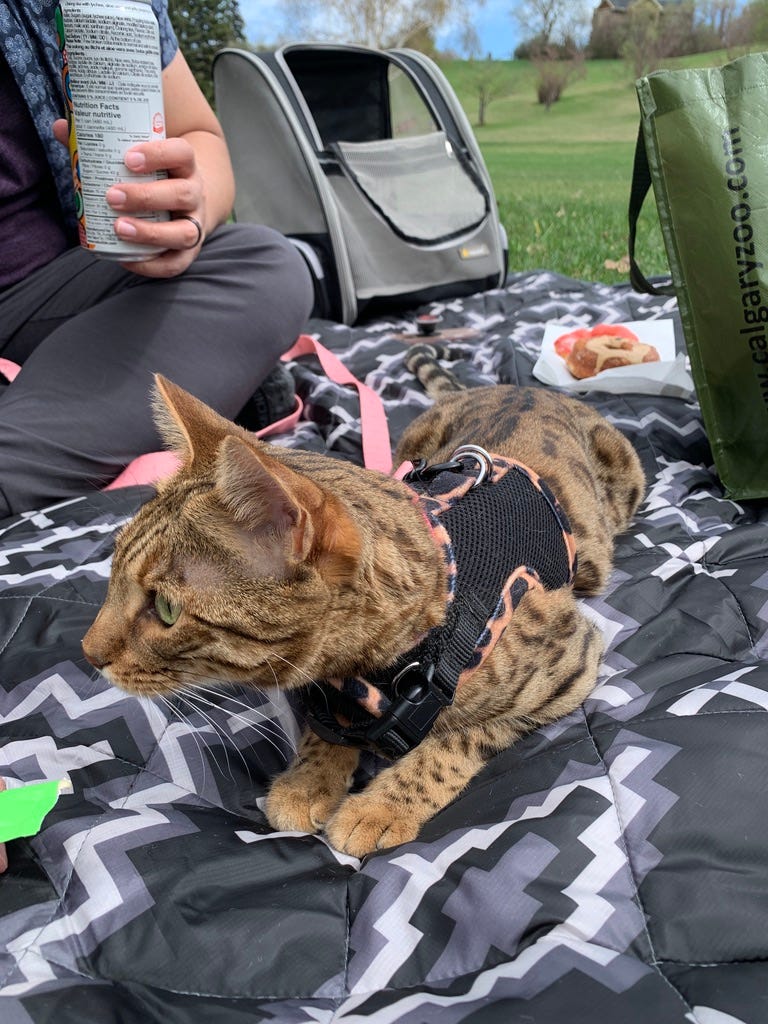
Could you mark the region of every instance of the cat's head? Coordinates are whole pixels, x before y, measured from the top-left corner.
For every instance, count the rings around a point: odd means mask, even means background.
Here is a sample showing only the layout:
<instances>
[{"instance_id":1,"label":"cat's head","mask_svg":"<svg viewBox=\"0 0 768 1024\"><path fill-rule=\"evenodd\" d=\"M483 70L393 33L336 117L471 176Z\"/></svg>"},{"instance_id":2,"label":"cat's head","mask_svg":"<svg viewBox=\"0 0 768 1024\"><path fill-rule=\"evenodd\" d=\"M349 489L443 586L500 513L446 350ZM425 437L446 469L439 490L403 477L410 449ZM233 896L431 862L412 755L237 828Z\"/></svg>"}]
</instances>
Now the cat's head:
<instances>
[{"instance_id":1,"label":"cat's head","mask_svg":"<svg viewBox=\"0 0 768 1024\"><path fill-rule=\"evenodd\" d=\"M214 679L297 686L317 677L334 651L343 660L346 640L333 635L340 595L352 590L360 569L361 535L342 503L326 486L286 464L285 454L223 418L177 386L159 376L156 380L156 419L162 435L183 461L180 469L138 513L117 538L107 599L83 641L84 656L114 684L137 695L163 694Z\"/></svg>"}]
</instances>

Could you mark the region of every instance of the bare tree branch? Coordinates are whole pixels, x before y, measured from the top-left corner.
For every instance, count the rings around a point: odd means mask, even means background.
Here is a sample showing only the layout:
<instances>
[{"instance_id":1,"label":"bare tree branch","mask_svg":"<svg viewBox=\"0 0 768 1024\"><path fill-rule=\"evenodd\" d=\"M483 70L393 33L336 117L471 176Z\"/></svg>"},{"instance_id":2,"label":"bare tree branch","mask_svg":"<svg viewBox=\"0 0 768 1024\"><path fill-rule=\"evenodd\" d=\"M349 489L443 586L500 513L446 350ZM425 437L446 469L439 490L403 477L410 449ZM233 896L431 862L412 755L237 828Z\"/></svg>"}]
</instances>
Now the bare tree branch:
<instances>
[{"instance_id":1,"label":"bare tree branch","mask_svg":"<svg viewBox=\"0 0 768 1024\"><path fill-rule=\"evenodd\" d=\"M282 7L286 18L291 24L294 36L301 34L314 38L358 43L378 48L386 48L402 45L425 30L433 33L450 19L458 23L468 21L468 0L283 0Z\"/></svg>"},{"instance_id":2,"label":"bare tree branch","mask_svg":"<svg viewBox=\"0 0 768 1024\"><path fill-rule=\"evenodd\" d=\"M512 8L512 13L526 39L534 39L543 47L570 39L582 39L588 31L593 4L585 0L519 0Z\"/></svg>"}]
</instances>

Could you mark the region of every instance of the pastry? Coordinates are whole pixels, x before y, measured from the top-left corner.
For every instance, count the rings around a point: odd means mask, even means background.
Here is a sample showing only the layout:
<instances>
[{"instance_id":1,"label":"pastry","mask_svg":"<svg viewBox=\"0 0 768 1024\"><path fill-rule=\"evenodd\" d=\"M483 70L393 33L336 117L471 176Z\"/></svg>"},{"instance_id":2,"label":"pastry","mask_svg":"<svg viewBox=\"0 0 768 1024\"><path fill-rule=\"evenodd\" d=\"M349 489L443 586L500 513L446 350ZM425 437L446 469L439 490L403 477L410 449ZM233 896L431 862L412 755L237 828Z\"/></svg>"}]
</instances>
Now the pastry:
<instances>
[{"instance_id":1,"label":"pastry","mask_svg":"<svg viewBox=\"0 0 768 1024\"><path fill-rule=\"evenodd\" d=\"M590 329L581 328L561 336L555 342L555 350L563 358L571 375L578 379L590 378L604 370L638 364L659 361L659 353L655 347L641 342L631 330L621 325L602 324Z\"/></svg>"}]
</instances>

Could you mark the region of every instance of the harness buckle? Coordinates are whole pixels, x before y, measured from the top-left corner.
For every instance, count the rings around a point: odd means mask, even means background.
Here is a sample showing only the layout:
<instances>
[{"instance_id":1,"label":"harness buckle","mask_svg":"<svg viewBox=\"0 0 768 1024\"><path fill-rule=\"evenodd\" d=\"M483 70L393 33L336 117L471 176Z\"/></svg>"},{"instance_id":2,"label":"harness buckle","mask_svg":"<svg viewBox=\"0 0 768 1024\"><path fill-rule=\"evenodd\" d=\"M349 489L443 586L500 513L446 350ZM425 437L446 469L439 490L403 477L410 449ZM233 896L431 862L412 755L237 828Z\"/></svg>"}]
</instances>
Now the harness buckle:
<instances>
[{"instance_id":1,"label":"harness buckle","mask_svg":"<svg viewBox=\"0 0 768 1024\"><path fill-rule=\"evenodd\" d=\"M440 463L430 464L422 457L403 478L404 482L428 482L443 472L462 472L465 460L472 460L477 463L479 469L477 477L471 484L471 488L477 487L492 474L494 467L493 457L483 448L473 444L467 444L459 447L454 451L448 461Z\"/></svg>"},{"instance_id":2,"label":"harness buckle","mask_svg":"<svg viewBox=\"0 0 768 1024\"><path fill-rule=\"evenodd\" d=\"M396 674L392 681L393 690L396 695L413 703L419 703L422 699L433 678L435 669L434 664L427 664L423 669L421 662L415 661L408 664Z\"/></svg>"},{"instance_id":3,"label":"harness buckle","mask_svg":"<svg viewBox=\"0 0 768 1024\"><path fill-rule=\"evenodd\" d=\"M438 714L450 701L433 682L435 670L435 664L415 661L405 666L393 679L393 689L398 698L368 732L367 739L376 750L392 759L402 756L417 746L429 732Z\"/></svg>"},{"instance_id":4,"label":"harness buckle","mask_svg":"<svg viewBox=\"0 0 768 1024\"><path fill-rule=\"evenodd\" d=\"M453 459L447 462L432 464L428 464L426 459L421 458L403 478L403 482L428 482L438 475L443 472L459 472L462 468L461 462Z\"/></svg>"}]
</instances>

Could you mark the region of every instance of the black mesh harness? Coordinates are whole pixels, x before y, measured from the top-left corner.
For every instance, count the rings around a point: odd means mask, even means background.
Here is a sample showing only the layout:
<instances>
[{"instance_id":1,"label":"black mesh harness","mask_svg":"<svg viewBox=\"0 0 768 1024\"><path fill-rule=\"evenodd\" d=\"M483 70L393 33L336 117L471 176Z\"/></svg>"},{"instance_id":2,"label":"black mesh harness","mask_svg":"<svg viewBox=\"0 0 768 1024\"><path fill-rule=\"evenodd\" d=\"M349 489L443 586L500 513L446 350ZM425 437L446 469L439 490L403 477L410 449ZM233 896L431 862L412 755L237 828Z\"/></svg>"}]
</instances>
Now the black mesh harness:
<instances>
[{"instance_id":1,"label":"black mesh harness","mask_svg":"<svg viewBox=\"0 0 768 1024\"><path fill-rule=\"evenodd\" d=\"M429 466L421 462L402 478L410 486L444 558L447 580L447 610L444 622L386 668L362 678L328 680L310 687L305 695L308 724L322 738L332 743L369 748L393 760L414 748L426 736L440 711L451 704L464 678L480 666L502 634L525 592L534 587L552 590L571 583L576 569L575 545L568 519L550 488L534 471L514 460L491 455L475 445L460 447L448 462Z\"/></svg>"}]
</instances>

